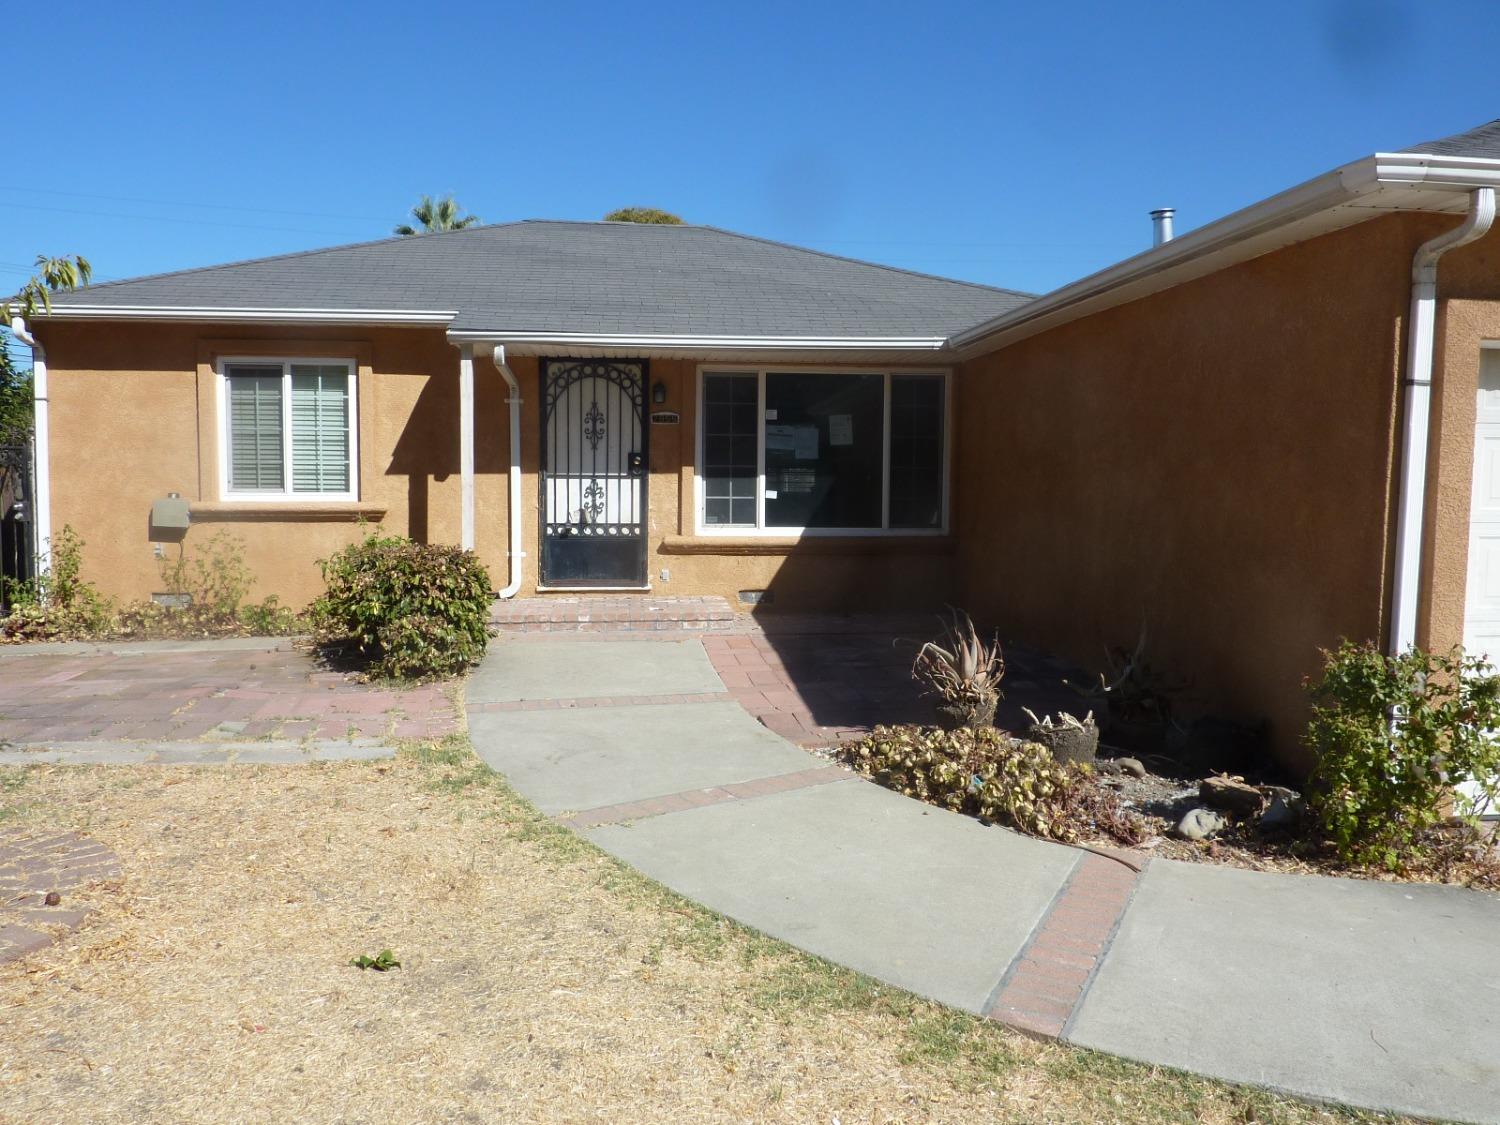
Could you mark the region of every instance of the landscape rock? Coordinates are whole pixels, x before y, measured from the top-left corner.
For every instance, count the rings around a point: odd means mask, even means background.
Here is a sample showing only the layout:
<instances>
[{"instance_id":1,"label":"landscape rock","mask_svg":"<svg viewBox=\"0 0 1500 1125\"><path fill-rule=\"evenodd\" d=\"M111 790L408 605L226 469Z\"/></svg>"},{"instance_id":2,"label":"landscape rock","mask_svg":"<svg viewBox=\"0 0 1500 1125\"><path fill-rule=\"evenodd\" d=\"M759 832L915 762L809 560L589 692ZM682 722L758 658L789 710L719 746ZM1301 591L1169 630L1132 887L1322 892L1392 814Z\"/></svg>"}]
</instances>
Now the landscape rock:
<instances>
[{"instance_id":1,"label":"landscape rock","mask_svg":"<svg viewBox=\"0 0 1500 1125\"><path fill-rule=\"evenodd\" d=\"M1223 776L1204 778L1200 785L1200 799L1208 806L1242 817L1246 817L1258 814L1265 804L1265 798L1259 789L1238 778Z\"/></svg>"},{"instance_id":2,"label":"landscape rock","mask_svg":"<svg viewBox=\"0 0 1500 1125\"><path fill-rule=\"evenodd\" d=\"M1211 809L1203 807L1196 807L1188 812L1177 826L1175 832L1182 838L1195 841L1207 840L1225 828L1228 822L1222 814Z\"/></svg>"},{"instance_id":3,"label":"landscape rock","mask_svg":"<svg viewBox=\"0 0 1500 1125\"><path fill-rule=\"evenodd\" d=\"M1259 826L1264 831L1285 831L1295 829L1301 822L1306 808L1301 798L1294 793L1288 798L1279 794L1273 797L1269 805L1261 816Z\"/></svg>"},{"instance_id":4,"label":"landscape rock","mask_svg":"<svg viewBox=\"0 0 1500 1125\"><path fill-rule=\"evenodd\" d=\"M1132 757L1123 757L1115 760L1118 767L1124 772L1138 779L1143 779L1148 776L1148 771L1139 759Z\"/></svg>"}]
</instances>

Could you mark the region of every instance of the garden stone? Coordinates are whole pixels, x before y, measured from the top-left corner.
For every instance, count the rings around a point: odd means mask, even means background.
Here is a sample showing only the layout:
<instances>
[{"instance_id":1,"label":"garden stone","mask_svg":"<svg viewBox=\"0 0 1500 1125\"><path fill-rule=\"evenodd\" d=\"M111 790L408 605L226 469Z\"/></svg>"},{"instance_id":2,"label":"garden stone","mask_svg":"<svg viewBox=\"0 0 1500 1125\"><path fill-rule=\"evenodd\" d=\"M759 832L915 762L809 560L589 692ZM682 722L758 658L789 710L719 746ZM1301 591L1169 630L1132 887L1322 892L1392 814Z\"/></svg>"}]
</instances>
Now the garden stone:
<instances>
[{"instance_id":1,"label":"garden stone","mask_svg":"<svg viewBox=\"0 0 1500 1125\"><path fill-rule=\"evenodd\" d=\"M1116 760L1116 764L1122 772L1126 773L1138 779L1145 779L1148 775L1148 771L1139 759L1132 757L1124 757Z\"/></svg>"},{"instance_id":2,"label":"garden stone","mask_svg":"<svg viewBox=\"0 0 1500 1125\"><path fill-rule=\"evenodd\" d=\"M1260 812L1265 802L1260 790L1236 778L1217 776L1203 779L1200 786L1200 799L1205 805L1225 811L1237 816L1251 816Z\"/></svg>"},{"instance_id":3,"label":"garden stone","mask_svg":"<svg viewBox=\"0 0 1500 1125\"><path fill-rule=\"evenodd\" d=\"M1227 819L1219 813L1204 807L1196 807L1188 812L1176 828L1176 832L1180 837L1194 841L1201 841L1209 839L1227 826Z\"/></svg>"},{"instance_id":4,"label":"garden stone","mask_svg":"<svg viewBox=\"0 0 1500 1125\"><path fill-rule=\"evenodd\" d=\"M1294 794L1286 798L1278 793L1272 800L1260 819L1259 825L1262 831L1283 831L1295 829L1301 822L1305 809L1302 799Z\"/></svg>"}]
</instances>

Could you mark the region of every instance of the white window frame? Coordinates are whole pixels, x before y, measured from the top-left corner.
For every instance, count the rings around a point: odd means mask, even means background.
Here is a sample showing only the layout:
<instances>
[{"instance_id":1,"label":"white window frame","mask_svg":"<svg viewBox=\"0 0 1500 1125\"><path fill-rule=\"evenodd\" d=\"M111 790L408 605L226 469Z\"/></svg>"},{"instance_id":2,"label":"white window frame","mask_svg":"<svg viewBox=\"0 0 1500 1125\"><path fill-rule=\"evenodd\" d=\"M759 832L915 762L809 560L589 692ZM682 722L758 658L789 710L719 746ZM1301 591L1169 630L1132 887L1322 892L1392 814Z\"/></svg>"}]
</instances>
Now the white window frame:
<instances>
[{"instance_id":1,"label":"white window frame","mask_svg":"<svg viewBox=\"0 0 1500 1125\"><path fill-rule=\"evenodd\" d=\"M353 358L308 356L251 356L222 357L217 361L216 400L218 416L218 449L219 493L222 502L255 504L259 503L300 504L357 502L359 498L359 462L358 363ZM343 366L346 370L349 392L349 490L340 492L293 492L291 373L292 365ZM239 365L264 366L281 365L282 372L283 489L279 491L259 490L232 490L230 486L230 462L231 424L227 395L227 368Z\"/></svg>"},{"instance_id":2,"label":"white window frame","mask_svg":"<svg viewBox=\"0 0 1500 1125\"><path fill-rule=\"evenodd\" d=\"M737 538L867 537L935 537L949 534L951 487L952 425L952 368L863 368L798 365L763 367L725 363L699 364L698 368L695 412L694 535L704 537ZM867 528L832 528L765 526L765 441L767 376L776 374L879 375L883 377L883 403L881 527ZM901 376L939 377L943 382L942 485L941 523L937 528L890 528L891 379ZM704 468L705 378L710 375L754 375L757 379L757 474L755 527L706 523Z\"/></svg>"}]
</instances>

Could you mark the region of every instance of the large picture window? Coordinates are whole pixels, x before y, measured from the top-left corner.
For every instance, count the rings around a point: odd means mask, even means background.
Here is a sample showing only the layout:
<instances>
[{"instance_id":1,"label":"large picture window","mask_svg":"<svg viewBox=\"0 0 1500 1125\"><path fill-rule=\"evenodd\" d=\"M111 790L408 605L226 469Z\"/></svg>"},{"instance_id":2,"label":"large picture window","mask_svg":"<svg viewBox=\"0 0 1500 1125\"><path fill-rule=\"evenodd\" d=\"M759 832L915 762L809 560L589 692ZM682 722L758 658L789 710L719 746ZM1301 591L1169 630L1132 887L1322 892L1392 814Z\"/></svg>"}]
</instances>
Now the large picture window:
<instances>
[{"instance_id":1,"label":"large picture window","mask_svg":"<svg viewBox=\"0 0 1500 1125\"><path fill-rule=\"evenodd\" d=\"M339 360L277 360L257 359L222 363L223 471L224 495L231 499L283 499L352 500L357 499L355 381L353 363Z\"/></svg>"},{"instance_id":2,"label":"large picture window","mask_svg":"<svg viewBox=\"0 0 1500 1125\"><path fill-rule=\"evenodd\" d=\"M945 526L945 431L947 378L944 374L836 373L784 371L705 371L702 376L700 425L701 527L707 531L751 530L775 533L877 531L942 531Z\"/></svg>"}]
</instances>

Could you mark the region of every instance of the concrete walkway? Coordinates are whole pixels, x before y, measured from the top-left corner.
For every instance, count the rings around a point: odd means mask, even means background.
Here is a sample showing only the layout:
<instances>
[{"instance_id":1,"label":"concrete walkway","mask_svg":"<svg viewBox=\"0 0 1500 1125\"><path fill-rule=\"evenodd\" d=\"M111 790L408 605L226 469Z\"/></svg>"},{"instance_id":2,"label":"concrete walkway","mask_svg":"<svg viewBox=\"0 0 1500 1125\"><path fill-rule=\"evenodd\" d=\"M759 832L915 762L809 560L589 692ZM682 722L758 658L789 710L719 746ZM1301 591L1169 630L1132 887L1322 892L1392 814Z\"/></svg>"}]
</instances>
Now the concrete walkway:
<instances>
[{"instance_id":1,"label":"concrete walkway","mask_svg":"<svg viewBox=\"0 0 1500 1125\"><path fill-rule=\"evenodd\" d=\"M1140 871L1099 855L1027 838L903 798L791 745L755 721L727 693L698 641L515 637L497 641L469 685L469 724L477 753L541 808L656 880L716 910L814 953L911 991L1019 1027L1132 1058L1359 1106L1477 1122L1500 1122L1500 898L1458 889L1275 875L1153 859Z\"/></svg>"}]
</instances>

